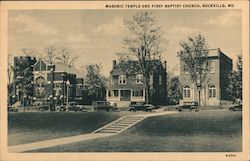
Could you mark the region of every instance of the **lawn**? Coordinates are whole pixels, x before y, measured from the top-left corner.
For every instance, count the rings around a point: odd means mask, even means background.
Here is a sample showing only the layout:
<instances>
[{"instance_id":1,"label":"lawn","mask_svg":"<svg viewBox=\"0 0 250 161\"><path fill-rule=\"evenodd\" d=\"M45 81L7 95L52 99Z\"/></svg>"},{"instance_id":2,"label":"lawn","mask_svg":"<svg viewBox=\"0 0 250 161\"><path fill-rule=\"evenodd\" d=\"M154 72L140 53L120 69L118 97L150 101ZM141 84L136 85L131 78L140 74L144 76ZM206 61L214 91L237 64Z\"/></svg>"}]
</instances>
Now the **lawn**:
<instances>
[{"instance_id":1,"label":"lawn","mask_svg":"<svg viewBox=\"0 0 250 161\"><path fill-rule=\"evenodd\" d=\"M121 134L115 136L97 139L77 143L37 150L32 152L238 152L242 151L242 132L241 134L242 126L242 116L241 112L217 111L202 111L198 112L186 112L149 118L139 123Z\"/></svg>"},{"instance_id":2,"label":"lawn","mask_svg":"<svg viewBox=\"0 0 250 161\"><path fill-rule=\"evenodd\" d=\"M57 138L65 136L69 136L87 133L89 133L110 122L115 120L120 117L120 113L95 112L81 113L83 112L66 112L68 113L60 112L21 112L17 113L8 113L8 145L14 145L50 139Z\"/></svg>"}]
</instances>

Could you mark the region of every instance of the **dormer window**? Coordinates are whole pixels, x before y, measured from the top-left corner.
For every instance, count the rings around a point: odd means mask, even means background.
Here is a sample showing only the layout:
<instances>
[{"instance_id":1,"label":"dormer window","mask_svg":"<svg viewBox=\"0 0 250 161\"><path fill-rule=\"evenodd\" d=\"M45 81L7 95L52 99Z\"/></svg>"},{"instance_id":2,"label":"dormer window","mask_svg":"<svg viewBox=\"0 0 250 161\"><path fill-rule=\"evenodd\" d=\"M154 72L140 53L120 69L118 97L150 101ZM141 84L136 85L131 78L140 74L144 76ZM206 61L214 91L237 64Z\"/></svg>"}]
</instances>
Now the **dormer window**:
<instances>
[{"instance_id":1,"label":"dormer window","mask_svg":"<svg viewBox=\"0 0 250 161\"><path fill-rule=\"evenodd\" d=\"M138 74L137 76L136 74L136 84L143 84L143 75L142 74Z\"/></svg>"},{"instance_id":2,"label":"dormer window","mask_svg":"<svg viewBox=\"0 0 250 161\"><path fill-rule=\"evenodd\" d=\"M118 78L118 84L126 84L126 75L120 75Z\"/></svg>"}]
</instances>

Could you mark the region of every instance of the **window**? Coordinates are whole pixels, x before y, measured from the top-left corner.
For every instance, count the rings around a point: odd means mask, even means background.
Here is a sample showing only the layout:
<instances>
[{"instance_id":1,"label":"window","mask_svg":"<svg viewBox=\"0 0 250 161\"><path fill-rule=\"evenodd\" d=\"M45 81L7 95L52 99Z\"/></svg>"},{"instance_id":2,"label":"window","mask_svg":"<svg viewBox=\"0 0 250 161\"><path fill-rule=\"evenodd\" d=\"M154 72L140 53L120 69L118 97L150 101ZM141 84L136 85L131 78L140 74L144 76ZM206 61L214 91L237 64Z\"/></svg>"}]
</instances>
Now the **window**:
<instances>
[{"instance_id":1,"label":"window","mask_svg":"<svg viewBox=\"0 0 250 161\"><path fill-rule=\"evenodd\" d=\"M189 86L185 86L183 92L183 97L186 98L190 98L191 96L191 90Z\"/></svg>"},{"instance_id":2,"label":"window","mask_svg":"<svg viewBox=\"0 0 250 161\"><path fill-rule=\"evenodd\" d=\"M163 76L159 75L159 85L162 85L162 77Z\"/></svg>"},{"instance_id":3,"label":"window","mask_svg":"<svg viewBox=\"0 0 250 161\"><path fill-rule=\"evenodd\" d=\"M62 83L55 83L54 86L54 88L59 89L60 89L60 84Z\"/></svg>"},{"instance_id":4,"label":"window","mask_svg":"<svg viewBox=\"0 0 250 161\"><path fill-rule=\"evenodd\" d=\"M143 90L134 90L133 92L133 96L136 97L142 97L143 95Z\"/></svg>"},{"instance_id":5,"label":"window","mask_svg":"<svg viewBox=\"0 0 250 161\"><path fill-rule=\"evenodd\" d=\"M76 96L79 96L77 97L81 96L82 92L82 85L77 85L76 90Z\"/></svg>"},{"instance_id":6,"label":"window","mask_svg":"<svg viewBox=\"0 0 250 161\"><path fill-rule=\"evenodd\" d=\"M124 97L125 95L125 90L120 90L120 97Z\"/></svg>"},{"instance_id":7,"label":"window","mask_svg":"<svg viewBox=\"0 0 250 161\"><path fill-rule=\"evenodd\" d=\"M44 78L40 76L40 78L39 76L36 80L36 84L41 87L44 87L45 83L45 78Z\"/></svg>"},{"instance_id":8,"label":"window","mask_svg":"<svg viewBox=\"0 0 250 161\"><path fill-rule=\"evenodd\" d=\"M216 90L215 86L210 86L209 89L209 98L216 98Z\"/></svg>"},{"instance_id":9,"label":"window","mask_svg":"<svg viewBox=\"0 0 250 161\"><path fill-rule=\"evenodd\" d=\"M121 84L126 84L126 75L120 75L118 79L118 83Z\"/></svg>"},{"instance_id":10,"label":"window","mask_svg":"<svg viewBox=\"0 0 250 161\"><path fill-rule=\"evenodd\" d=\"M152 85L153 83L153 74L150 74L149 77L149 84Z\"/></svg>"},{"instance_id":11,"label":"window","mask_svg":"<svg viewBox=\"0 0 250 161\"><path fill-rule=\"evenodd\" d=\"M215 73L215 61L211 61L210 64L210 73Z\"/></svg>"},{"instance_id":12,"label":"window","mask_svg":"<svg viewBox=\"0 0 250 161\"><path fill-rule=\"evenodd\" d=\"M136 84L142 84L143 82L143 75L141 74L137 75L136 76Z\"/></svg>"},{"instance_id":13,"label":"window","mask_svg":"<svg viewBox=\"0 0 250 161\"><path fill-rule=\"evenodd\" d=\"M55 84L54 82L54 85L55 95L58 96L60 95L61 87L61 83L56 82Z\"/></svg>"},{"instance_id":14,"label":"window","mask_svg":"<svg viewBox=\"0 0 250 161\"><path fill-rule=\"evenodd\" d=\"M118 97L119 95L118 90L115 90L113 91L114 97Z\"/></svg>"},{"instance_id":15,"label":"window","mask_svg":"<svg viewBox=\"0 0 250 161\"><path fill-rule=\"evenodd\" d=\"M45 95L45 91L44 87L37 87L36 90L36 95L37 97L41 97Z\"/></svg>"}]
</instances>

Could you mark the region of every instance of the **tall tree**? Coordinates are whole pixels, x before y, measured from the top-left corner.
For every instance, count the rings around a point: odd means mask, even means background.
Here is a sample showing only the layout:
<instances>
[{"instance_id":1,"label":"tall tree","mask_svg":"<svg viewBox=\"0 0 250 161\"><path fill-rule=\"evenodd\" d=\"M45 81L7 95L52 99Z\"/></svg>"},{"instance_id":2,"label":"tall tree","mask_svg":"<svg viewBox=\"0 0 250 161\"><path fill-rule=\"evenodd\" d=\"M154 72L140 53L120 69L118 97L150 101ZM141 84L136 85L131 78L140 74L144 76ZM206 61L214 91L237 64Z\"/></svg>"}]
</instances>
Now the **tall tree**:
<instances>
[{"instance_id":1,"label":"tall tree","mask_svg":"<svg viewBox=\"0 0 250 161\"><path fill-rule=\"evenodd\" d=\"M237 70L233 71L229 74L229 87L228 85L227 91L231 100L232 100L234 103L237 99L242 100L242 55L238 55L237 66Z\"/></svg>"},{"instance_id":2,"label":"tall tree","mask_svg":"<svg viewBox=\"0 0 250 161\"><path fill-rule=\"evenodd\" d=\"M176 77L171 77L173 78L169 79L168 86L168 93L169 103L171 104L175 104L173 105L179 104L179 101L182 97L180 85L179 78L178 76L174 76Z\"/></svg>"},{"instance_id":3,"label":"tall tree","mask_svg":"<svg viewBox=\"0 0 250 161\"><path fill-rule=\"evenodd\" d=\"M152 12L138 12L131 18L124 20L124 24L130 32L130 36L123 39L122 43L123 45L124 51L117 53L123 62L127 59L137 60L140 67L140 70L144 78L145 93L145 97L147 104L149 99L149 82L150 76L152 69L156 67L159 64L153 64L157 61L151 61L154 60L161 60L161 53L165 50L166 40L162 36L161 30L159 26L157 26L157 21L155 16L153 16ZM125 65L125 69L129 69L130 63L127 63L127 68Z\"/></svg>"},{"instance_id":4,"label":"tall tree","mask_svg":"<svg viewBox=\"0 0 250 161\"><path fill-rule=\"evenodd\" d=\"M13 63L13 59L12 55L9 54L8 57L8 65L7 69L8 79L8 103L12 103L10 101L13 94L13 75L15 71L15 69Z\"/></svg>"},{"instance_id":5,"label":"tall tree","mask_svg":"<svg viewBox=\"0 0 250 161\"><path fill-rule=\"evenodd\" d=\"M33 71L31 65L31 59L28 58L30 57L21 57L17 59L16 60L15 73L17 77L15 79L16 90L19 91L20 96L24 99L24 97L28 98L28 96L32 96L33 90L32 82L33 80Z\"/></svg>"},{"instance_id":6,"label":"tall tree","mask_svg":"<svg viewBox=\"0 0 250 161\"><path fill-rule=\"evenodd\" d=\"M102 68L101 64L88 64L90 65L86 65L86 72L85 84L86 90L89 96L93 97L91 98L98 97L98 92L105 90L105 80L103 76L101 74L101 68Z\"/></svg>"},{"instance_id":7,"label":"tall tree","mask_svg":"<svg viewBox=\"0 0 250 161\"><path fill-rule=\"evenodd\" d=\"M208 46L206 42L205 37L200 34L199 34L194 38L189 37L187 41L180 42L180 46L183 48L178 53L178 58L179 56L182 63L183 61L185 69L189 72L189 73L191 81L194 83L197 89L198 93L198 102L200 106L201 101L200 94L203 87L206 80L209 69L208 50Z\"/></svg>"},{"instance_id":8,"label":"tall tree","mask_svg":"<svg viewBox=\"0 0 250 161\"><path fill-rule=\"evenodd\" d=\"M8 65L7 69L8 77L8 84L11 84L11 79L13 75L14 71L13 59L12 55L8 55Z\"/></svg>"},{"instance_id":9,"label":"tall tree","mask_svg":"<svg viewBox=\"0 0 250 161\"><path fill-rule=\"evenodd\" d=\"M75 61L79 58L76 56L74 56L69 53L68 49L64 48L62 48L59 52L55 59L56 59L56 61L65 65L66 65L71 68L72 66L73 68Z\"/></svg>"}]
</instances>

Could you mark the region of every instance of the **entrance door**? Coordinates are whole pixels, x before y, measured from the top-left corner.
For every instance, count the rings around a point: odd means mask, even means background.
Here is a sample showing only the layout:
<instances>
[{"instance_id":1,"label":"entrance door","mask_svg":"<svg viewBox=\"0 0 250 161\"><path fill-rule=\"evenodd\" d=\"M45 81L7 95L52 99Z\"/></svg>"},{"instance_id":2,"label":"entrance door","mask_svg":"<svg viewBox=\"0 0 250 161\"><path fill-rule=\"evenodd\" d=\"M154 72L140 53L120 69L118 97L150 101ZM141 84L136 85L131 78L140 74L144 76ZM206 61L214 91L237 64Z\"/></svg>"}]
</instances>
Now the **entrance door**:
<instances>
[{"instance_id":1,"label":"entrance door","mask_svg":"<svg viewBox=\"0 0 250 161\"><path fill-rule=\"evenodd\" d=\"M121 95L120 100L123 101L131 101L131 90L120 90L120 97Z\"/></svg>"}]
</instances>

